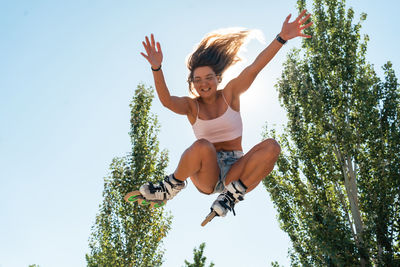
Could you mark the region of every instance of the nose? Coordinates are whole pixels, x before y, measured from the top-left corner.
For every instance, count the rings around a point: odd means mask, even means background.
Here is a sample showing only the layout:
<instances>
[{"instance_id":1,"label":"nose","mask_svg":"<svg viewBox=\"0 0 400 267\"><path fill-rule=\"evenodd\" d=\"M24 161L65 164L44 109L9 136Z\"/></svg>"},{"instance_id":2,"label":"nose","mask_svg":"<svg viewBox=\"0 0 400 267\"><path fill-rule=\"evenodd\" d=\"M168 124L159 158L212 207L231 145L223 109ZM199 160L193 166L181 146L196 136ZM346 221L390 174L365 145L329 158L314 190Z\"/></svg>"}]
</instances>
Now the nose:
<instances>
[{"instance_id":1,"label":"nose","mask_svg":"<svg viewBox=\"0 0 400 267\"><path fill-rule=\"evenodd\" d=\"M200 85L203 85L205 83L207 85L208 85L208 81L205 79L200 81Z\"/></svg>"}]
</instances>

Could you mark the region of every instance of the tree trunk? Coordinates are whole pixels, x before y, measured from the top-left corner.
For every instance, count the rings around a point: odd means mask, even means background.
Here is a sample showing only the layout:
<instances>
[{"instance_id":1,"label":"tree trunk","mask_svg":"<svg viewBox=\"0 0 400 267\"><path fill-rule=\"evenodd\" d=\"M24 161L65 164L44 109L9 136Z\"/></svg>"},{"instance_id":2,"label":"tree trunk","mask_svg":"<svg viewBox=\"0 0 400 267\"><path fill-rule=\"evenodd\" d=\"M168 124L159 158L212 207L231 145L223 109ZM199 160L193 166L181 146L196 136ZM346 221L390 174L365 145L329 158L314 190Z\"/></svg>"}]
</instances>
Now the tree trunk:
<instances>
[{"instance_id":1,"label":"tree trunk","mask_svg":"<svg viewBox=\"0 0 400 267\"><path fill-rule=\"evenodd\" d=\"M361 217L361 213L359 208L358 199L358 190L356 182L356 177L353 166L351 158L348 156L343 156L339 150L340 149L335 148L334 151L337 157L342 168L343 173L344 177L346 191L350 206L352 218L355 226L356 236L356 244L360 252L360 263L362 267L367 266L368 260L368 254L367 254L363 244L364 244L362 235L363 233L363 225Z\"/></svg>"}]
</instances>

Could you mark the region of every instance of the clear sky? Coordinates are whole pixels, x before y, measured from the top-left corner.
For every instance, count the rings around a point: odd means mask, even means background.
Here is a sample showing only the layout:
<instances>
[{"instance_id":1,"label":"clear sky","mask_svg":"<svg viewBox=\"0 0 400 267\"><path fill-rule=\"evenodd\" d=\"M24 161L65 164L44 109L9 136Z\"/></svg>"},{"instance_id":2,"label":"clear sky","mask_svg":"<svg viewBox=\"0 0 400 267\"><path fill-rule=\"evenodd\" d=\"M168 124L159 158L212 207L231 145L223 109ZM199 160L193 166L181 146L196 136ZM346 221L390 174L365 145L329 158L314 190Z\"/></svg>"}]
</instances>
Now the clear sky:
<instances>
[{"instance_id":1,"label":"clear sky","mask_svg":"<svg viewBox=\"0 0 400 267\"><path fill-rule=\"evenodd\" d=\"M146 34L154 33L164 52L163 70L171 93L175 95L187 95L185 58L205 34L216 29L228 27L242 27L261 30L265 36L266 45L253 40L243 54L249 63L278 33L285 18L290 13L297 15L294 0L274 1L257 0L237 1L144 1L128 0L112 1L92 0L52 1L48 0L22 1L0 1L0 267L16 267L38 264L42 267L86 266L84 255L88 252L88 238L102 199L103 181L113 157L123 156L130 151L129 124L130 112L129 105L137 84L154 85L150 67L140 53L143 49L141 43ZM174 217L172 229L164 242L166 267L182 266L185 259L191 260L193 248L206 241L205 255L219 267L268 266L272 260L288 267L287 251L290 246L289 238L279 227L274 208L263 185L246 196L246 200L236 205L237 217L230 214L225 218L216 218L203 229L200 225L217 195L203 196L191 184L166 206ZM274 85L282 70L282 65L290 48L299 47L299 39L288 43L258 77L249 91L243 96L241 110L244 122L243 146L246 151L261 140L262 127L267 121L270 126L284 124L286 116L279 103ZM388 60L392 60L397 76L400 72L398 17L399 1L352 1L347 3L355 8L357 14L364 11L369 15L361 31L369 34L368 59L380 74L382 65ZM167 171L173 172L181 154L194 140L190 125L185 117L174 114L162 107L156 97L152 111L157 114L161 125L160 147L169 150L170 164ZM246 65L245 61L228 75L234 75Z\"/></svg>"}]
</instances>

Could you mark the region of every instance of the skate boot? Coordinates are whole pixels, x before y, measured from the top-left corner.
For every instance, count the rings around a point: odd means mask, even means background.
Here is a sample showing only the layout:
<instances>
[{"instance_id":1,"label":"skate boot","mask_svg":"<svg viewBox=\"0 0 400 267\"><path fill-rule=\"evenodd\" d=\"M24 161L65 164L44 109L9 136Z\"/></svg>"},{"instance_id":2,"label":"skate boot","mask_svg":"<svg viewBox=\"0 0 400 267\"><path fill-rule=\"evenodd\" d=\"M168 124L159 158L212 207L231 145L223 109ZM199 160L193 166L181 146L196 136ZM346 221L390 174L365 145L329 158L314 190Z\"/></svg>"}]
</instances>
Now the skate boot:
<instances>
[{"instance_id":1,"label":"skate boot","mask_svg":"<svg viewBox=\"0 0 400 267\"><path fill-rule=\"evenodd\" d=\"M232 182L226 188L217 198L214 202L211 207L211 211L201 225L204 226L216 216L225 217L228 211L232 211L235 216L234 205L240 201L244 200L244 196L246 192L247 188L240 180Z\"/></svg>"},{"instance_id":2,"label":"skate boot","mask_svg":"<svg viewBox=\"0 0 400 267\"><path fill-rule=\"evenodd\" d=\"M163 181L161 181L157 184L153 184L151 181L141 186L139 190L142 195L146 200L151 201L165 201L170 200L179 193L182 189L186 187L187 183L186 181L183 182L178 180L173 177L173 174L165 177Z\"/></svg>"}]
</instances>

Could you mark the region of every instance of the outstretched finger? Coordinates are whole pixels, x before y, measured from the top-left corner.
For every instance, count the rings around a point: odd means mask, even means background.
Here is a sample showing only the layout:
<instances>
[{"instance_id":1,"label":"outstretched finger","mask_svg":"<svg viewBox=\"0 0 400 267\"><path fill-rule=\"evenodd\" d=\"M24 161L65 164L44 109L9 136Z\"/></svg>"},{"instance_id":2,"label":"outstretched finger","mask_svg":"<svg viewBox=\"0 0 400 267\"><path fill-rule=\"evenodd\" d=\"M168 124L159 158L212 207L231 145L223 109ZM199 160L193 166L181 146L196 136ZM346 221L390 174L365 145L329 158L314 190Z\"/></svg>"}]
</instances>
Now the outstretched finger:
<instances>
[{"instance_id":1,"label":"outstretched finger","mask_svg":"<svg viewBox=\"0 0 400 267\"><path fill-rule=\"evenodd\" d=\"M148 60L149 62L149 60L148 56L141 52L140 54L145 58L147 59L145 60Z\"/></svg>"},{"instance_id":2,"label":"outstretched finger","mask_svg":"<svg viewBox=\"0 0 400 267\"><path fill-rule=\"evenodd\" d=\"M145 49L147 54L150 54L149 46L143 41L142 43L144 47L144 49Z\"/></svg>"},{"instance_id":3,"label":"outstretched finger","mask_svg":"<svg viewBox=\"0 0 400 267\"><path fill-rule=\"evenodd\" d=\"M151 46L154 47L155 47L155 41L154 36L155 35L151 34Z\"/></svg>"},{"instance_id":4,"label":"outstretched finger","mask_svg":"<svg viewBox=\"0 0 400 267\"><path fill-rule=\"evenodd\" d=\"M148 36L145 37L145 38L147 46L150 47L150 42Z\"/></svg>"},{"instance_id":5,"label":"outstretched finger","mask_svg":"<svg viewBox=\"0 0 400 267\"><path fill-rule=\"evenodd\" d=\"M298 36L306 38L310 38L313 36L309 35L307 35L302 33Z\"/></svg>"},{"instance_id":6,"label":"outstretched finger","mask_svg":"<svg viewBox=\"0 0 400 267\"><path fill-rule=\"evenodd\" d=\"M308 14L307 16L299 21L299 24L304 24L311 16L311 14Z\"/></svg>"},{"instance_id":7,"label":"outstretched finger","mask_svg":"<svg viewBox=\"0 0 400 267\"><path fill-rule=\"evenodd\" d=\"M157 52L162 53L161 46L159 42L156 43L157 47Z\"/></svg>"},{"instance_id":8,"label":"outstretched finger","mask_svg":"<svg viewBox=\"0 0 400 267\"><path fill-rule=\"evenodd\" d=\"M308 10L303 10L300 14L296 19L295 21L298 21L296 22L300 21L300 20L304 15L307 11Z\"/></svg>"},{"instance_id":9,"label":"outstretched finger","mask_svg":"<svg viewBox=\"0 0 400 267\"><path fill-rule=\"evenodd\" d=\"M314 23L312 22L309 23L304 26L300 27L300 30L303 30L309 27Z\"/></svg>"},{"instance_id":10,"label":"outstretched finger","mask_svg":"<svg viewBox=\"0 0 400 267\"><path fill-rule=\"evenodd\" d=\"M285 20L284 23L288 23L290 19L292 14L289 14Z\"/></svg>"}]
</instances>

